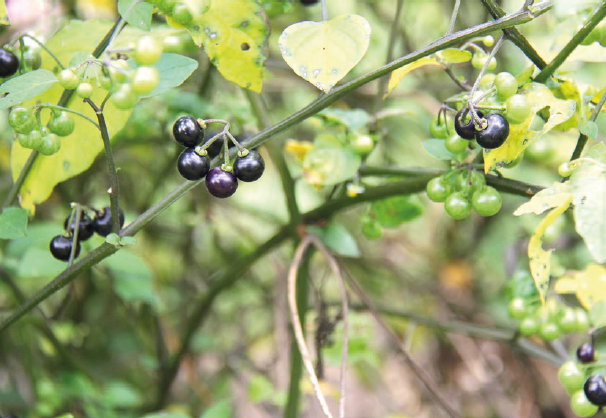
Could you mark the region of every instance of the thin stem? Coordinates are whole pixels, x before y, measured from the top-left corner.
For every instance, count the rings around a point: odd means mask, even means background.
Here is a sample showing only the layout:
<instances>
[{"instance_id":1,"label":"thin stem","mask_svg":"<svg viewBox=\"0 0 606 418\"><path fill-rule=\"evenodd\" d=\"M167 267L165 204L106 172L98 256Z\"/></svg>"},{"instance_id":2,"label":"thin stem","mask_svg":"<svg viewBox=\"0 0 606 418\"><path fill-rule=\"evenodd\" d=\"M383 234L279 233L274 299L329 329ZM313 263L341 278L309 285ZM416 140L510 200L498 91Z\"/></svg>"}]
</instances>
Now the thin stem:
<instances>
[{"instance_id":1,"label":"thin stem","mask_svg":"<svg viewBox=\"0 0 606 418\"><path fill-rule=\"evenodd\" d=\"M563 63L576 48L603 19L606 15L606 2L602 1L591 16L582 27L562 49L552 61L536 76L534 81L541 83L545 83Z\"/></svg>"},{"instance_id":2,"label":"thin stem","mask_svg":"<svg viewBox=\"0 0 606 418\"><path fill-rule=\"evenodd\" d=\"M34 37L30 35L26 34L23 35L19 37L20 41L21 39L26 37L32 40L40 46L43 50L49 54L62 70L65 68L61 62L53 52L47 48L44 44Z\"/></svg>"},{"instance_id":3,"label":"thin stem","mask_svg":"<svg viewBox=\"0 0 606 418\"><path fill-rule=\"evenodd\" d=\"M580 157L587 142L589 138L584 134L580 134L580 135L574 150L570 159L570 161L577 159ZM595 122L603 106L606 101L606 92L605 90L598 102L594 108L590 117L589 120Z\"/></svg>"},{"instance_id":4,"label":"thin stem","mask_svg":"<svg viewBox=\"0 0 606 418\"><path fill-rule=\"evenodd\" d=\"M103 111L96 106L90 99L85 99L85 100L93 110L97 117L104 148L110 181L110 211L112 230L113 233L117 233L120 229L119 210L119 196L120 192L118 176L112 150L108 131Z\"/></svg>"},{"instance_id":5,"label":"thin stem","mask_svg":"<svg viewBox=\"0 0 606 418\"><path fill-rule=\"evenodd\" d=\"M516 27L510 27L502 29L507 38L523 52L526 56L537 68L542 69L548 65ZM506 14L502 8L497 4L495 0L481 0L482 3L494 19L500 19Z\"/></svg>"},{"instance_id":6,"label":"thin stem","mask_svg":"<svg viewBox=\"0 0 606 418\"><path fill-rule=\"evenodd\" d=\"M39 154L36 150L32 150L29 156L21 170L18 177L11 188L6 198L3 203L3 209L11 205L17 196L18 193L25 180L26 177L34 163Z\"/></svg>"},{"instance_id":7,"label":"thin stem","mask_svg":"<svg viewBox=\"0 0 606 418\"><path fill-rule=\"evenodd\" d=\"M327 0L321 0L321 12L323 22L328 20L327 5Z\"/></svg>"},{"instance_id":8,"label":"thin stem","mask_svg":"<svg viewBox=\"0 0 606 418\"><path fill-rule=\"evenodd\" d=\"M35 106L38 108L43 108L56 109L65 112L71 113L76 115L86 120L92 124L98 129L100 130L99 126L94 120L80 112L71 109L66 107L46 103L44 104L39 104Z\"/></svg>"},{"instance_id":9,"label":"thin stem","mask_svg":"<svg viewBox=\"0 0 606 418\"><path fill-rule=\"evenodd\" d=\"M452 33L454 29L455 24L458 14L460 6L460 0L456 0L455 3L451 17L451 18L448 29L446 33L446 35L448 35Z\"/></svg>"}]
</instances>

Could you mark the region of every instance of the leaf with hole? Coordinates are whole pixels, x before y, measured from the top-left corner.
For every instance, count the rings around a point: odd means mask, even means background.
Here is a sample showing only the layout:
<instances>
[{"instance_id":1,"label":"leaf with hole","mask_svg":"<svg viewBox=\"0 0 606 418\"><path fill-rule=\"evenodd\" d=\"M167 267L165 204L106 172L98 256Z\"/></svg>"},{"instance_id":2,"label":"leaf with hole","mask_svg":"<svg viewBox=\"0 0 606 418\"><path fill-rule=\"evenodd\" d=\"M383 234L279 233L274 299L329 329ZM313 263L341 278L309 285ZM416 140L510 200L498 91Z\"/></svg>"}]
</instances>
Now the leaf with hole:
<instances>
[{"instance_id":1,"label":"leaf with hole","mask_svg":"<svg viewBox=\"0 0 606 418\"><path fill-rule=\"evenodd\" d=\"M305 21L294 24L286 28L279 37L278 44L283 58L295 73L322 91L327 93L362 59L369 45L371 29L369 23L364 17L357 15L340 15L329 20L320 22L310 21Z\"/></svg>"}]
</instances>

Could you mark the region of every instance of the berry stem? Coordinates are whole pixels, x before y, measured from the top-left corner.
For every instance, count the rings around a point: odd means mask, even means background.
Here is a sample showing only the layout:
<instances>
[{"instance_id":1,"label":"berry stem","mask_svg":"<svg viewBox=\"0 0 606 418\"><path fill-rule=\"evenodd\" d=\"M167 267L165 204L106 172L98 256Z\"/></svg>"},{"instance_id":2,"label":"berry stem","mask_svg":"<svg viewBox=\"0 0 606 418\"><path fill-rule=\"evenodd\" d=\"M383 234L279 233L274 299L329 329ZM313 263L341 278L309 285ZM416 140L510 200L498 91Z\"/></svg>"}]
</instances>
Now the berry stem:
<instances>
[{"instance_id":1,"label":"berry stem","mask_svg":"<svg viewBox=\"0 0 606 418\"><path fill-rule=\"evenodd\" d=\"M455 3L451 17L451 18L448 29L445 35L449 35L453 32L460 6L460 0L456 0Z\"/></svg>"},{"instance_id":2,"label":"berry stem","mask_svg":"<svg viewBox=\"0 0 606 418\"><path fill-rule=\"evenodd\" d=\"M100 130L100 128L98 124L92 119L85 115L79 112L62 106L54 105L47 103L43 104L40 104L36 105L36 110L45 108L52 109L60 110L61 111L71 113L77 115L86 120L92 124L99 130Z\"/></svg>"},{"instance_id":3,"label":"berry stem","mask_svg":"<svg viewBox=\"0 0 606 418\"><path fill-rule=\"evenodd\" d=\"M22 35L18 38L18 39L21 45L23 45L23 38L27 37L28 38L32 40L41 47L44 51L48 53L51 58L57 63L61 70L65 69L65 68L61 62L53 52L49 49L41 42L36 38L30 35L26 34Z\"/></svg>"},{"instance_id":4,"label":"berry stem","mask_svg":"<svg viewBox=\"0 0 606 418\"><path fill-rule=\"evenodd\" d=\"M579 159L588 140L588 136L582 133L578 137L577 143L573 152L571 156L570 161L574 160ZM606 101L606 90L600 98L598 102L595 106L590 117L589 116L589 121L595 122L603 106Z\"/></svg>"},{"instance_id":5,"label":"berry stem","mask_svg":"<svg viewBox=\"0 0 606 418\"><path fill-rule=\"evenodd\" d=\"M225 131L226 136L229 137L229 138L233 144L237 147L239 152L243 154L240 156L245 156L248 154L248 150L243 147L235 138L229 131Z\"/></svg>"},{"instance_id":6,"label":"berry stem","mask_svg":"<svg viewBox=\"0 0 606 418\"><path fill-rule=\"evenodd\" d=\"M82 209L80 205L76 203L72 203L73 210L69 217L67 226L68 232L71 227L71 222L73 215L75 218L73 227L72 246L68 262L68 267L72 265L74 260L78 242L79 228L82 211Z\"/></svg>"}]
</instances>

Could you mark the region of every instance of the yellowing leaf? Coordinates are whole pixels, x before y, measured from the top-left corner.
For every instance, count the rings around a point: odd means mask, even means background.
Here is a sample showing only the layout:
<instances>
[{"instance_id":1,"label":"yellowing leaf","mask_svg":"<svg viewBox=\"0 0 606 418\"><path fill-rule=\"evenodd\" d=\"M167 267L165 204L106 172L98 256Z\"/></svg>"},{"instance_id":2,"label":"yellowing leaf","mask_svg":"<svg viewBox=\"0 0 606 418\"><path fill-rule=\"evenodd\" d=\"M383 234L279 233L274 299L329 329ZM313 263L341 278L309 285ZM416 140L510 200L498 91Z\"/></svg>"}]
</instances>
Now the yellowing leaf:
<instances>
[{"instance_id":1,"label":"yellowing leaf","mask_svg":"<svg viewBox=\"0 0 606 418\"><path fill-rule=\"evenodd\" d=\"M519 124L514 124L510 125L510 132L508 137L503 145L493 150L484 150L485 172L510 164L524 151L526 147L552 129L557 125L563 123L573 116L576 108L576 102L573 100L567 100L557 99L549 89L544 85L536 83L530 83L523 87L522 92L526 91L527 100L531 108L531 112L525 121ZM540 130L537 131L530 129L531 123L536 116L536 112L548 107L549 117Z\"/></svg>"},{"instance_id":2,"label":"yellowing leaf","mask_svg":"<svg viewBox=\"0 0 606 418\"><path fill-rule=\"evenodd\" d=\"M544 304L548 290L549 283L550 263L550 257L552 250L545 251L541 245L543 236L547 227L553 223L557 217L563 213L568 207L573 199L570 195L568 199L562 202L561 206L557 207L548 213L544 219L539 224L535 230L529 241L528 248L529 265L530 271L538 291L542 304Z\"/></svg>"},{"instance_id":3,"label":"yellowing leaf","mask_svg":"<svg viewBox=\"0 0 606 418\"><path fill-rule=\"evenodd\" d=\"M584 271L578 272L571 276L565 276L559 279L556 283L555 290L559 293L575 293L580 303L588 310L598 302L606 302L606 269L602 266L590 263Z\"/></svg>"},{"instance_id":4,"label":"yellowing leaf","mask_svg":"<svg viewBox=\"0 0 606 418\"><path fill-rule=\"evenodd\" d=\"M572 198L572 191L569 182L561 183L555 182L552 187L544 189L535 194L529 201L521 205L514 213L515 216L519 216L524 214L531 213L538 215L549 209L556 207L560 207L565 204L570 202Z\"/></svg>"},{"instance_id":5,"label":"yellowing leaf","mask_svg":"<svg viewBox=\"0 0 606 418\"><path fill-rule=\"evenodd\" d=\"M472 58L472 53L468 51L455 48L448 48L436 53L441 60L451 64L461 63L470 61Z\"/></svg>"},{"instance_id":6,"label":"yellowing leaf","mask_svg":"<svg viewBox=\"0 0 606 418\"><path fill-rule=\"evenodd\" d=\"M321 90L327 93L359 62L365 53L369 44L371 29L367 20L360 15L340 15L330 20L321 22L307 21L296 23L286 28L279 37L278 43L283 58L295 73Z\"/></svg>"},{"instance_id":7,"label":"yellowing leaf","mask_svg":"<svg viewBox=\"0 0 606 418\"><path fill-rule=\"evenodd\" d=\"M390 94L393 90L399 83L403 77L411 71L424 66L430 65L437 66L443 69L443 65L438 62L436 58L430 57L424 57L414 62L404 66L392 72L388 84L387 91L384 97Z\"/></svg>"},{"instance_id":8,"label":"yellowing leaf","mask_svg":"<svg viewBox=\"0 0 606 418\"><path fill-rule=\"evenodd\" d=\"M207 11L200 15L195 15L192 23L186 28L190 33L195 43L199 46L203 45L206 53L223 77L240 86L260 93L262 87L263 65L265 58L266 41L269 34L269 27L263 16L262 8L257 1L243 0L211 0Z\"/></svg>"}]
</instances>

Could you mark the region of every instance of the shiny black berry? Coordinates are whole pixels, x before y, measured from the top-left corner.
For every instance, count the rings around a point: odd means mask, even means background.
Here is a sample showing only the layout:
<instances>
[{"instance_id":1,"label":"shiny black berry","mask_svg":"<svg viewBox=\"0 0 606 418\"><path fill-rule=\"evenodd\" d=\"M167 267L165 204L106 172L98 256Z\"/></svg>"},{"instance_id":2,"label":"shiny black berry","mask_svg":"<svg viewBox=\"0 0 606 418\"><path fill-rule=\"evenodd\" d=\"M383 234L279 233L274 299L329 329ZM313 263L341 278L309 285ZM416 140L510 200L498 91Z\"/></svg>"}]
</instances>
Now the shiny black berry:
<instances>
[{"instance_id":1,"label":"shiny black berry","mask_svg":"<svg viewBox=\"0 0 606 418\"><path fill-rule=\"evenodd\" d=\"M50 243L50 251L53 256L57 259L63 261L68 261L72 250L72 242L73 238L63 237L65 236L59 235L53 238ZM74 258L78 257L80 250L80 244L77 240Z\"/></svg>"},{"instance_id":2,"label":"shiny black berry","mask_svg":"<svg viewBox=\"0 0 606 418\"><path fill-rule=\"evenodd\" d=\"M210 171L210 158L206 155L202 156L196 153L193 148L188 148L181 153L178 159L177 168L182 177L192 181L202 179Z\"/></svg>"},{"instance_id":3,"label":"shiny black berry","mask_svg":"<svg viewBox=\"0 0 606 418\"><path fill-rule=\"evenodd\" d=\"M4 49L0 49L0 77L8 77L14 75L19 67L19 60L15 54Z\"/></svg>"},{"instance_id":4,"label":"shiny black berry","mask_svg":"<svg viewBox=\"0 0 606 418\"><path fill-rule=\"evenodd\" d=\"M181 145L190 148L196 147L198 145L204 140L204 132L197 122L196 119L190 116L186 116L178 119L173 126L173 135L176 141Z\"/></svg>"},{"instance_id":5,"label":"shiny black berry","mask_svg":"<svg viewBox=\"0 0 606 418\"><path fill-rule=\"evenodd\" d=\"M300 3L305 6L309 6L312 5L317 4L319 0L300 0Z\"/></svg>"},{"instance_id":6,"label":"shiny black berry","mask_svg":"<svg viewBox=\"0 0 606 418\"><path fill-rule=\"evenodd\" d=\"M588 400L595 405L600 406L606 406L606 383L603 376L598 375L594 375L589 377L586 381L584 385L584 392Z\"/></svg>"},{"instance_id":7,"label":"shiny black berry","mask_svg":"<svg viewBox=\"0 0 606 418\"><path fill-rule=\"evenodd\" d=\"M577 348L576 355L579 362L584 363L590 363L595 361L595 350L594 346L590 343L583 343Z\"/></svg>"},{"instance_id":8,"label":"shiny black berry","mask_svg":"<svg viewBox=\"0 0 606 418\"><path fill-rule=\"evenodd\" d=\"M470 113L467 107L463 107L455 116L454 125L456 133L462 138L469 140L473 140L475 137L476 131L474 123ZM477 114L481 119L483 117L483 113L478 111ZM464 121L467 120L467 122Z\"/></svg>"},{"instance_id":9,"label":"shiny black berry","mask_svg":"<svg viewBox=\"0 0 606 418\"><path fill-rule=\"evenodd\" d=\"M261 155L254 150L249 150L248 154L243 157L238 157L234 163L233 168L234 173L238 179L247 182L252 182L258 180L264 172L265 164Z\"/></svg>"},{"instance_id":10,"label":"shiny black berry","mask_svg":"<svg viewBox=\"0 0 606 418\"><path fill-rule=\"evenodd\" d=\"M238 185L236 176L231 172L223 171L220 167L216 167L209 171L206 177L206 186L208 191L214 196L220 198L225 198L234 194Z\"/></svg>"},{"instance_id":11,"label":"shiny black berry","mask_svg":"<svg viewBox=\"0 0 606 418\"><path fill-rule=\"evenodd\" d=\"M81 212L79 225L78 230L78 240L83 241L88 240L94 233L93 225L92 221L89 216L85 212ZM75 232L76 213L74 211L69 217L65 219L64 223L64 227L68 235L72 235L76 233Z\"/></svg>"},{"instance_id":12,"label":"shiny black berry","mask_svg":"<svg viewBox=\"0 0 606 418\"><path fill-rule=\"evenodd\" d=\"M99 211L96 211L96 215L92 222L93 228L96 233L101 236L108 236L111 232L111 211L109 206L108 206ZM124 224L125 219L123 211L120 208L118 217L120 226L121 229Z\"/></svg>"},{"instance_id":13,"label":"shiny black berry","mask_svg":"<svg viewBox=\"0 0 606 418\"><path fill-rule=\"evenodd\" d=\"M475 137L477 142L482 148L489 149L497 148L503 144L509 135L509 123L502 115L494 113L490 113L485 118L487 125L485 129L475 132Z\"/></svg>"}]
</instances>

